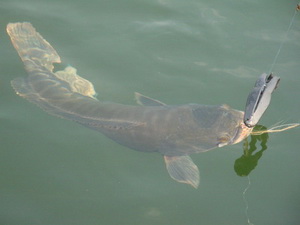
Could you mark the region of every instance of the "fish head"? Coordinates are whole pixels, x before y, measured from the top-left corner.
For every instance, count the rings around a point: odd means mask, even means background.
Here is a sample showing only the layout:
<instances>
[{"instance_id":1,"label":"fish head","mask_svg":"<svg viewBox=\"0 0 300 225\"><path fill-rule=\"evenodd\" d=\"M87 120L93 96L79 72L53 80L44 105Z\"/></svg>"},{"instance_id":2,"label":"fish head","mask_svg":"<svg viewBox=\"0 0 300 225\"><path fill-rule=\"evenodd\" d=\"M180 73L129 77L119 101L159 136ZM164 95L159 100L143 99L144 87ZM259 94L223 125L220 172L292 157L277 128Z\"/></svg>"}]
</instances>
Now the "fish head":
<instances>
[{"instance_id":1,"label":"fish head","mask_svg":"<svg viewBox=\"0 0 300 225\"><path fill-rule=\"evenodd\" d=\"M221 119L222 121L223 122L219 124L217 135L218 133L218 147L221 147L227 145L232 145L240 142L246 138L251 132L253 128L251 127L246 126L246 125L243 120L244 114L244 113L245 112L233 109L226 105L223 105L222 107L224 111Z\"/></svg>"},{"instance_id":2,"label":"fish head","mask_svg":"<svg viewBox=\"0 0 300 225\"><path fill-rule=\"evenodd\" d=\"M245 138L249 136L253 129L253 127L249 127L242 121L241 121L235 132L236 132L232 139L231 139L229 144L235 144L240 142L245 139Z\"/></svg>"}]
</instances>

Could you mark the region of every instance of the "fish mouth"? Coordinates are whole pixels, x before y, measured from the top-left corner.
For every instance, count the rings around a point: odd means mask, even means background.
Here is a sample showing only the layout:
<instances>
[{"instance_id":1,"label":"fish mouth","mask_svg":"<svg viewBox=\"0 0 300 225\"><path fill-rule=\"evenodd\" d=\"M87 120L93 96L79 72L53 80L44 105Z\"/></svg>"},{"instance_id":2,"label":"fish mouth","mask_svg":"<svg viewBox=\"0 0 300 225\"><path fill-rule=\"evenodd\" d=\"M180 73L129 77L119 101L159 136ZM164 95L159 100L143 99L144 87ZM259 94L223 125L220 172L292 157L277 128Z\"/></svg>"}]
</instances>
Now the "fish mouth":
<instances>
[{"instance_id":1,"label":"fish mouth","mask_svg":"<svg viewBox=\"0 0 300 225\"><path fill-rule=\"evenodd\" d=\"M242 121L238 128L237 129L235 134L233 138L231 139L230 144L235 144L240 142L246 138L250 134L253 129L253 127L249 127Z\"/></svg>"}]
</instances>

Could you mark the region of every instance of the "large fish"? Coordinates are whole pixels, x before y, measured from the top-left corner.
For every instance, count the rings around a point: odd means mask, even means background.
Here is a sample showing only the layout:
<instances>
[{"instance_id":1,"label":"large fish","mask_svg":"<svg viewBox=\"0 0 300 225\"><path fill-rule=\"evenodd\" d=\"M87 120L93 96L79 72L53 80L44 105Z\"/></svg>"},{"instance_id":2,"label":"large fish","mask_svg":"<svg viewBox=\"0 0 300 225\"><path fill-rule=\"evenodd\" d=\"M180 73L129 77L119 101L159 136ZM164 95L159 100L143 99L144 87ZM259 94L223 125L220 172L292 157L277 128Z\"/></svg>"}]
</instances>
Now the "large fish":
<instances>
[{"instance_id":1,"label":"large fish","mask_svg":"<svg viewBox=\"0 0 300 225\"><path fill-rule=\"evenodd\" d=\"M75 68L69 66L61 71L53 72L53 63L61 63L60 57L54 49L34 28L30 23L11 23L7 25L7 31L15 48L22 60L29 76L25 78L17 78L12 81L12 85L17 94L36 104L49 113L63 118L72 120L87 127L98 131L120 144L139 151L148 152L157 152L163 155L169 175L176 181L189 184L197 189L200 179L198 167L193 162L188 154L203 152L222 146L238 143L248 136L268 106L271 98L271 94L279 81L278 77L264 74L260 76L248 98L245 113L231 108L226 105L214 106L194 104L176 105L167 105L157 100L135 93L137 101L140 105L134 106L99 101L95 96L95 91L92 83L78 75Z\"/></svg>"}]
</instances>

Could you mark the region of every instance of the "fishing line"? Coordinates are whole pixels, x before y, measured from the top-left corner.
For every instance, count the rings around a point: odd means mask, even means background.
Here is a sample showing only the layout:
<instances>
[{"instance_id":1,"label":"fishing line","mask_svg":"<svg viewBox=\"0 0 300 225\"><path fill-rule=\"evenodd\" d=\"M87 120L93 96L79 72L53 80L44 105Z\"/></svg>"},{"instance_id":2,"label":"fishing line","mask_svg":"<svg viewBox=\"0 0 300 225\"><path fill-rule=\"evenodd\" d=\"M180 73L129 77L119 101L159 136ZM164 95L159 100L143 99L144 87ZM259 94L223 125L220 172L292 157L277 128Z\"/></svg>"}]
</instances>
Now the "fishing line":
<instances>
[{"instance_id":1,"label":"fishing line","mask_svg":"<svg viewBox=\"0 0 300 225\"><path fill-rule=\"evenodd\" d=\"M295 128L299 126L300 126L300 123L291 123L289 124L285 124L274 126L273 126L270 128L266 130L261 130L253 131L252 130L251 135L261 135L265 133L275 133L280 132L291 129Z\"/></svg>"},{"instance_id":2,"label":"fishing line","mask_svg":"<svg viewBox=\"0 0 300 225\"><path fill-rule=\"evenodd\" d=\"M248 180L248 184L246 188L244 190L242 194L244 203L245 203L245 214L247 221L248 225L253 225L255 224L251 223L248 213L249 206L248 202L246 198L246 193L250 187L251 183L250 177L249 175L247 176Z\"/></svg>"},{"instance_id":3,"label":"fishing line","mask_svg":"<svg viewBox=\"0 0 300 225\"><path fill-rule=\"evenodd\" d=\"M285 33L285 35L282 41L276 54L272 64L271 65L269 72L269 74L271 74L274 67L277 61L278 57L280 53L284 43L286 42L287 38L288 35L291 29L295 19L297 13L300 9L300 1L297 5L295 10L294 15L293 15L287 30Z\"/></svg>"}]
</instances>

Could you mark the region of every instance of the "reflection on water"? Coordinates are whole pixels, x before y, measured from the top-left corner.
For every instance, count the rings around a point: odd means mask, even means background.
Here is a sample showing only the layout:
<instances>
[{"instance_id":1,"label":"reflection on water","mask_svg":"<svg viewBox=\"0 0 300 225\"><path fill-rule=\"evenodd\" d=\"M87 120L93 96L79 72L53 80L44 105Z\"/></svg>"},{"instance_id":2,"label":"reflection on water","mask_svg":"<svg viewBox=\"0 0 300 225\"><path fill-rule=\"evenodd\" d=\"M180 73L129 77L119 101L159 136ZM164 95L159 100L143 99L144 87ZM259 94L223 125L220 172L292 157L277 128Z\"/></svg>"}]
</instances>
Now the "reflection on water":
<instances>
[{"instance_id":1,"label":"reflection on water","mask_svg":"<svg viewBox=\"0 0 300 225\"><path fill-rule=\"evenodd\" d=\"M263 134L259 135L251 135L250 137L251 141L249 143L248 139L249 137L244 141L243 150L243 155L235 161L234 165L234 169L238 176L247 176L252 172L250 171L254 170L258 163L258 161L262 156L263 152L267 149L267 141L269 137L267 132ZM259 130L266 130L267 128L261 125L257 125L254 129L254 131ZM259 141L260 145L260 150L256 151L258 149L257 145Z\"/></svg>"}]
</instances>

